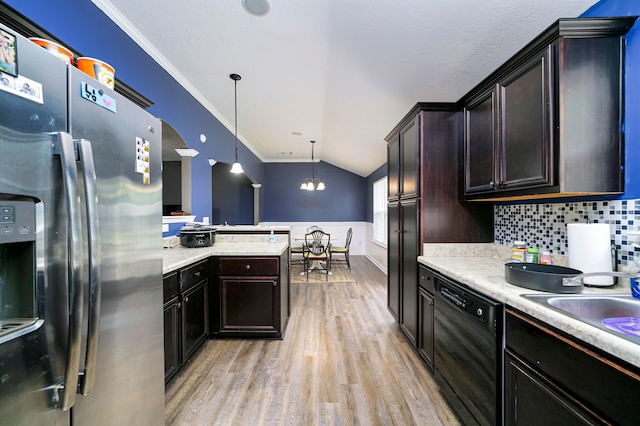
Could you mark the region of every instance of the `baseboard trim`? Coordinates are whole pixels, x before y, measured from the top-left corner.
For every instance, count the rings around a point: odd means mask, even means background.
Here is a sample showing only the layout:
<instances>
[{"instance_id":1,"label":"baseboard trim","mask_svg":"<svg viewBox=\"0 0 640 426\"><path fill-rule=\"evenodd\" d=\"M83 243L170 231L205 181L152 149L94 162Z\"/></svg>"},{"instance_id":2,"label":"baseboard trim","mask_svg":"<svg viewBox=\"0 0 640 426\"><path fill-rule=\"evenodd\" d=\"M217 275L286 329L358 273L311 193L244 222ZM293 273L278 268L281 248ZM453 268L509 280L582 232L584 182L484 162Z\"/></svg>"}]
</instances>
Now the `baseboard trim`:
<instances>
[{"instance_id":1,"label":"baseboard trim","mask_svg":"<svg viewBox=\"0 0 640 426\"><path fill-rule=\"evenodd\" d=\"M365 257L373 263L379 269L386 275L387 275L387 270L383 265L378 262L373 258L368 255L365 255Z\"/></svg>"}]
</instances>

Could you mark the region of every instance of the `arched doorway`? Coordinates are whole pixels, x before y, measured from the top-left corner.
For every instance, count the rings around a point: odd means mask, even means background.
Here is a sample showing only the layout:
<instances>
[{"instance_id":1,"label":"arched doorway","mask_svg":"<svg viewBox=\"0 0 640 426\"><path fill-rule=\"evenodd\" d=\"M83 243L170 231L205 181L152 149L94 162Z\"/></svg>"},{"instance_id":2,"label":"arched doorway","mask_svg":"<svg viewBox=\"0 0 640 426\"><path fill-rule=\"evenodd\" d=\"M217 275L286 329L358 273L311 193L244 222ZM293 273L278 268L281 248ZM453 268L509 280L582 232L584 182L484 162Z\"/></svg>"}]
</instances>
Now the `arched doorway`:
<instances>
[{"instance_id":1,"label":"arched doorway","mask_svg":"<svg viewBox=\"0 0 640 426\"><path fill-rule=\"evenodd\" d=\"M227 163L219 162L212 166L212 193L211 197L212 205L212 212L211 219L213 224L246 225L254 225L254 188L250 179L244 174L234 174L230 173L231 165Z\"/></svg>"}]
</instances>

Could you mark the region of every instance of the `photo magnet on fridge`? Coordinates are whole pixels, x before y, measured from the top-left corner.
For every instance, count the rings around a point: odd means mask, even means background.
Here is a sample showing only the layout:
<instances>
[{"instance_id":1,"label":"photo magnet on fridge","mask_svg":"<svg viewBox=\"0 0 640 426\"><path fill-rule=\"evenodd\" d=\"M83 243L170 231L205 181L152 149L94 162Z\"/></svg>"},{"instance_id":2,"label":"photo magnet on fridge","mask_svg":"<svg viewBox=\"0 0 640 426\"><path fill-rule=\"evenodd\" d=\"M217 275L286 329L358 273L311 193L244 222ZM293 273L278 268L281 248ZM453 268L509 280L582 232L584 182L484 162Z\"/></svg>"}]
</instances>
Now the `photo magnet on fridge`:
<instances>
[{"instance_id":1,"label":"photo magnet on fridge","mask_svg":"<svg viewBox=\"0 0 640 426\"><path fill-rule=\"evenodd\" d=\"M0 71L15 77L18 75L18 61L16 41L16 36L4 30L0 29Z\"/></svg>"}]
</instances>

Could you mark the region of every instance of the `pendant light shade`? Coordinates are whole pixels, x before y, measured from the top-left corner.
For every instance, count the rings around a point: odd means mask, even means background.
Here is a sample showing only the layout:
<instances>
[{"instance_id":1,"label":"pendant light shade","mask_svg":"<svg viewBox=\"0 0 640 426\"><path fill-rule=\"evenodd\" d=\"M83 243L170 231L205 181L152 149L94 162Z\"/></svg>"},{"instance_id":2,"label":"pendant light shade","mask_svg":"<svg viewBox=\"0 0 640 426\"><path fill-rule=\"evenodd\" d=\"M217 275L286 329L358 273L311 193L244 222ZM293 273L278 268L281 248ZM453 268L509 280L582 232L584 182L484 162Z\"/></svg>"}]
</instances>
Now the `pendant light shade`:
<instances>
[{"instance_id":1,"label":"pendant light shade","mask_svg":"<svg viewBox=\"0 0 640 426\"><path fill-rule=\"evenodd\" d=\"M230 171L232 173L239 174L244 173L244 172L240 163L236 161L237 162L234 162Z\"/></svg>"},{"instance_id":2,"label":"pendant light shade","mask_svg":"<svg viewBox=\"0 0 640 426\"><path fill-rule=\"evenodd\" d=\"M312 173L311 178L306 178L302 183L300 187L301 190L316 191L322 191L326 189L325 185L320 179L315 177L314 158L314 147L315 141L310 141L312 145L312 154L311 158L312 162Z\"/></svg>"},{"instance_id":3,"label":"pendant light shade","mask_svg":"<svg viewBox=\"0 0 640 426\"><path fill-rule=\"evenodd\" d=\"M237 121L237 81L241 79L241 76L237 74L230 74L230 78L234 81L234 106L235 128L235 160L230 171L231 173L238 174L244 173L241 165L238 160L238 141L237 134L238 130Z\"/></svg>"}]
</instances>

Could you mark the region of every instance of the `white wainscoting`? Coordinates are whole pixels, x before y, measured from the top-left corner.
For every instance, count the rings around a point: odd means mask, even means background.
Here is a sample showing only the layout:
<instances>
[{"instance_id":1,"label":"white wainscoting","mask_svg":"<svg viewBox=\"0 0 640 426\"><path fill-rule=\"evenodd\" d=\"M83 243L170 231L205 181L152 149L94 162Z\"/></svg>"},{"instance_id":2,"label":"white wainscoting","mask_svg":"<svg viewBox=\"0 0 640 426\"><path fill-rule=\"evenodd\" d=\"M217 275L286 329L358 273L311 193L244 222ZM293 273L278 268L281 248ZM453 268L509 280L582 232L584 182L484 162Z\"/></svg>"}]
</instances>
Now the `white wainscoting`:
<instances>
[{"instance_id":1,"label":"white wainscoting","mask_svg":"<svg viewBox=\"0 0 640 426\"><path fill-rule=\"evenodd\" d=\"M353 230L353 234L350 249L350 255L362 255L366 256L381 270L386 274L387 272L387 249L372 241L373 231L373 224L366 222L261 222L260 225L271 226L291 226L291 236L300 235L304 235L309 227L316 225L331 235L331 243L337 245L343 245L346 241L346 235L350 226ZM300 245L300 243L292 240L292 245Z\"/></svg>"},{"instance_id":2,"label":"white wainscoting","mask_svg":"<svg viewBox=\"0 0 640 426\"><path fill-rule=\"evenodd\" d=\"M291 236L306 234L308 228L314 225L318 226L331 235L332 244L339 245L343 245L346 241L346 235L350 226L353 230L353 234L350 249L350 255L362 255L366 256L382 271L387 274L387 249L372 241L373 231L373 224L368 222L261 222L260 225L269 226L291 226ZM292 245L300 245L300 243L292 240Z\"/></svg>"}]
</instances>

